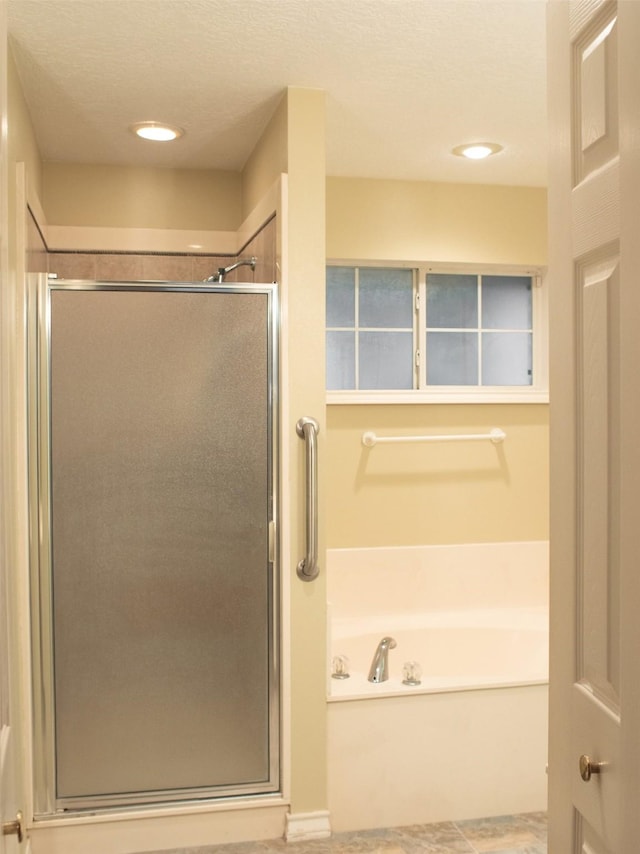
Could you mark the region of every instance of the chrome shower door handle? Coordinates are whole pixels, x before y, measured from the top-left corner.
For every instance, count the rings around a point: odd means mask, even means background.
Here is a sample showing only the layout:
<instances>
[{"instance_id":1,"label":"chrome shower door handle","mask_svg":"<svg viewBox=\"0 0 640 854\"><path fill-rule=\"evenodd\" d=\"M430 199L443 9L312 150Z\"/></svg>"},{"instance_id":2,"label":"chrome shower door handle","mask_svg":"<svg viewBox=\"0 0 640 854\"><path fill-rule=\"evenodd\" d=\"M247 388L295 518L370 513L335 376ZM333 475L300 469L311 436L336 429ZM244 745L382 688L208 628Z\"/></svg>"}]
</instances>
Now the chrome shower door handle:
<instances>
[{"instance_id":1,"label":"chrome shower door handle","mask_svg":"<svg viewBox=\"0 0 640 854\"><path fill-rule=\"evenodd\" d=\"M317 562L318 552L317 475L317 435L319 431L319 423L311 417L301 417L296 424L296 432L305 442L306 504L305 530L306 534L306 556L297 564L297 576L304 581L311 581L318 577L319 569Z\"/></svg>"}]
</instances>

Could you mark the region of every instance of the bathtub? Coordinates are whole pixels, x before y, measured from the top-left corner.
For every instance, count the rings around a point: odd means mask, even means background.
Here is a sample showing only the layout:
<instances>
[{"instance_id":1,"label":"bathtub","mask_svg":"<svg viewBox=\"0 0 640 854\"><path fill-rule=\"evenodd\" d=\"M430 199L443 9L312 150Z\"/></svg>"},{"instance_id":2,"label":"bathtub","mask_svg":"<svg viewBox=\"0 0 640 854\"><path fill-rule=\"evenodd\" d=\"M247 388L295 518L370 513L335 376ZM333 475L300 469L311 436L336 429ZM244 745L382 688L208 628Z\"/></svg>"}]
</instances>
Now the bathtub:
<instances>
[{"instance_id":1,"label":"bathtub","mask_svg":"<svg viewBox=\"0 0 640 854\"><path fill-rule=\"evenodd\" d=\"M459 691L542 684L548 683L548 615L545 607L532 607L494 610L441 612L384 617L333 620L331 630L331 659L345 655L349 662L350 678L341 679L331 678L329 685L330 700L376 698L395 695ZM388 653L389 679L379 684L370 683L367 678L370 663L379 641L386 635L392 636L398 645ZM403 684L403 665L410 661L418 662L422 672L419 685Z\"/></svg>"},{"instance_id":2,"label":"bathtub","mask_svg":"<svg viewBox=\"0 0 640 854\"><path fill-rule=\"evenodd\" d=\"M329 637L327 677L329 803L332 827L337 831L473 818L546 809L546 780L548 673L548 555L546 542L334 551L328 559ZM367 673L379 639L389 635L398 642L389 653L389 680L379 684L368 683ZM422 667L421 685L403 685L403 664L415 660ZM349 658L349 679L331 679L331 663L336 654Z\"/></svg>"}]
</instances>

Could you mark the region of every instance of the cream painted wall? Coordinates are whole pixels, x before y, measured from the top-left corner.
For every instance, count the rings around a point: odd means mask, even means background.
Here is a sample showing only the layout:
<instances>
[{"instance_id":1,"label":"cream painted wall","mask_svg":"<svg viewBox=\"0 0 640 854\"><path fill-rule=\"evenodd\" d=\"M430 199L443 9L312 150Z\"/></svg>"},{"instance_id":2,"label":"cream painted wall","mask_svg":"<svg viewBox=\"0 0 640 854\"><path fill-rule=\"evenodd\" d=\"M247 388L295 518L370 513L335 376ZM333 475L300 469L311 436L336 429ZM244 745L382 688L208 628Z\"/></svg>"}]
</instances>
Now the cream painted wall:
<instances>
[{"instance_id":1,"label":"cream painted wall","mask_svg":"<svg viewBox=\"0 0 640 854\"><path fill-rule=\"evenodd\" d=\"M304 517L304 445L294 430L297 420L303 415L315 417L319 423L319 459L324 457L326 441L324 375L325 180L324 125L325 95L319 90L289 88L244 169L245 205L250 206L275 182L283 168L287 173L285 203L287 209L280 246L283 329L282 342L287 354L283 362L283 443L290 460L286 483L285 525L290 525L293 552L289 564L282 566L290 588L290 643L284 657L289 659L291 686L291 812L293 816L327 810L326 728L326 600L324 512L325 468L319 470L319 505L321 509L319 532L320 576L310 584L297 578L296 565L305 552Z\"/></svg>"},{"instance_id":2,"label":"cream painted wall","mask_svg":"<svg viewBox=\"0 0 640 854\"><path fill-rule=\"evenodd\" d=\"M9 127L8 142L10 174L15 175L15 162L24 162L29 182L37 197L41 199L42 195L42 163L36 140L30 115L23 94L15 64L10 49L8 55L8 121ZM15 188L15 181L11 180L9 184L10 198L14 192Z\"/></svg>"},{"instance_id":3,"label":"cream painted wall","mask_svg":"<svg viewBox=\"0 0 640 854\"><path fill-rule=\"evenodd\" d=\"M327 538L332 547L392 546L542 540L548 538L548 413L545 405L435 405L427 406L328 406L329 464L328 507L337 511L328 513ZM366 449L361 442L363 430L372 429L384 433L415 434L453 432L485 432L498 426L508 434L504 443L495 446L492 442L408 445L380 445Z\"/></svg>"},{"instance_id":4,"label":"cream painted wall","mask_svg":"<svg viewBox=\"0 0 640 854\"><path fill-rule=\"evenodd\" d=\"M539 188L510 187L329 177L327 181L327 257L334 259L385 259L389 260L524 264L541 265L546 264L546 190Z\"/></svg>"},{"instance_id":5,"label":"cream painted wall","mask_svg":"<svg viewBox=\"0 0 640 854\"><path fill-rule=\"evenodd\" d=\"M0 99L2 106L2 160L0 233L2 237L0 311L0 362L2 366L1 397L2 441L0 445L1 497L3 508L3 563L0 572L7 583L8 620L6 637L9 660L11 735L15 772L14 784L3 793L4 819L21 806L28 815L30 775L24 761L28 754L30 716L24 712L28 708L29 650L24 641L24 630L28 622L29 597L28 576L28 528L26 522L27 491L26 400L21 380L26 370L25 320L23 287L26 262L26 208L24 202L27 180L36 194L41 187L41 163L30 118L6 37L6 4L3 3L0 28L0 60L3 64L1 76L4 90L6 70L6 115L4 93Z\"/></svg>"},{"instance_id":6,"label":"cream painted wall","mask_svg":"<svg viewBox=\"0 0 640 854\"><path fill-rule=\"evenodd\" d=\"M544 404L449 405L435 404L364 406L366 405L328 405L327 492L327 540L329 548L459 543L548 539L548 406ZM332 178L327 179L327 258L345 260L430 261L544 266L546 262L546 192L542 189ZM384 433L483 432L493 427L503 428L508 435L502 447L486 443L362 447L361 436L366 429Z\"/></svg>"},{"instance_id":7,"label":"cream painted wall","mask_svg":"<svg viewBox=\"0 0 640 854\"><path fill-rule=\"evenodd\" d=\"M288 90L288 250L286 254L288 375L290 423L290 449L296 470L288 484L291 507L303 508L304 502L302 441L292 431L293 423L302 415L314 416L320 424L318 443L319 460L325 455L326 435L324 396L325 374L324 288L325 248L323 240L325 221L325 92L292 88ZM321 810L327 806L326 702L326 565L323 560L326 549L324 499L326 473L322 468L319 472L319 530L318 547L321 564L321 575L309 584L298 579L293 566L284 569L292 573L291 603L292 775L292 814ZM303 542L303 522L298 511L298 542Z\"/></svg>"},{"instance_id":8,"label":"cream painted wall","mask_svg":"<svg viewBox=\"0 0 640 854\"><path fill-rule=\"evenodd\" d=\"M43 169L42 203L50 225L163 229L235 231L242 222L240 173L221 171L57 163L45 162Z\"/></svg>"},{"instance_id":9,"label":"cream painted wall","mask_svg":"<svg viewBox=\"0 0 640 854\"><path fill-rule=\"evenodd\" d=\"M280 100L269 123L247 161L242 173L242 207L243 219L251 212L281 174L288 171L287 161L288 153L288 125L289 103L288 94L285 93Z\"/></svg>"}]
</instances>

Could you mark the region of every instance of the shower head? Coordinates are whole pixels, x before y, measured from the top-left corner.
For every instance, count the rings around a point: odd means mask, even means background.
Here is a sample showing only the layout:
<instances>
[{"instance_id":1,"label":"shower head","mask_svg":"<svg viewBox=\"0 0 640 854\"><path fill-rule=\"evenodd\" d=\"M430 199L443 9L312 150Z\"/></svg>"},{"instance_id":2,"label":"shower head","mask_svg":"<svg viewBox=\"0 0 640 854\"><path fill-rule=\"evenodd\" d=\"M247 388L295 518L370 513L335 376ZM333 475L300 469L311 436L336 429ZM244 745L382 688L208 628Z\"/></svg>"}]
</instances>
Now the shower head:
<instances>
[{"instance_id":1,"label":"shower head","mask_svg":"<svg viewBox=\"0 0 640 854\"><path fill-rule=\"evenodd\" d=\"M258 259L253 255L250 259L243 259L233 264L226 267L219 267L217 273L205 280L207 282L215 282L222 283L226 275L230 272L241 266L249 266L254 271Z\"/></svg>"}]
</instances>

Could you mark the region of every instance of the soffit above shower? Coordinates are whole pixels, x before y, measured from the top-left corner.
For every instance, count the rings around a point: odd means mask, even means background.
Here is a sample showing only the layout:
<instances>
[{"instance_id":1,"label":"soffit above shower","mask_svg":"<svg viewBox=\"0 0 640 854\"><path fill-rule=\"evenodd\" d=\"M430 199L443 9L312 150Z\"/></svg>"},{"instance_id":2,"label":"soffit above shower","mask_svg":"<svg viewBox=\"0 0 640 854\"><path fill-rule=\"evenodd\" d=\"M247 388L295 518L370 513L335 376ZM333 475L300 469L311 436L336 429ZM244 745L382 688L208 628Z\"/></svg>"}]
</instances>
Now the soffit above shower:
<instances>
[{"instance_id":1,"label":"soffit above shower","mask_svg":"<svg viewBox=\"0 0 640 854\"><path fill-rule=\"evenodd\" d=\"M43 158L49 161L241 170L287 86L318 88L327 91L327 171L329 175L543 186L546 182L545 0L217 0L8 0L9 26L15 58ZM139 141L127 131L131 123L151 120L169 122L185 129L185 136L168 146ZM450 155L454 145L486 138L504 144L504 151L479 166Z\"/></svg>"}]
</instances>

